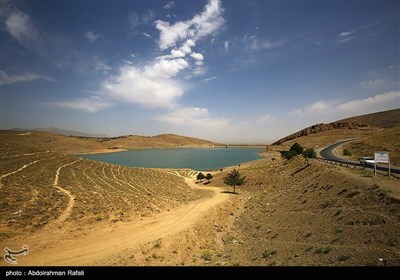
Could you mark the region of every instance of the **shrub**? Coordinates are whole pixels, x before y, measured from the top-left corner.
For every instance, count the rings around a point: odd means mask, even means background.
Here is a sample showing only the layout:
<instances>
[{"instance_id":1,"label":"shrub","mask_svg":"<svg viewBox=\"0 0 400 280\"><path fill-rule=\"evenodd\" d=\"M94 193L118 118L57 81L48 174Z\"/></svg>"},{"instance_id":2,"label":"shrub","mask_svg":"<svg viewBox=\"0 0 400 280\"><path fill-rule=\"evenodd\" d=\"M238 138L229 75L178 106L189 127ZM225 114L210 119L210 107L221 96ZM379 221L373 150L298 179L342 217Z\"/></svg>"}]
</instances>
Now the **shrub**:
<instances>
[{"instance_id":1,"label":"shrub","mask_svg":"<svg viewBox=\"0 0 400 280\"><path fill-rule=\"evenodd\" d=\"M343 150L343 155L347 156L351 156L352 154L350 150L346 148L346 149Z\"/></svg>"}]
</instances>

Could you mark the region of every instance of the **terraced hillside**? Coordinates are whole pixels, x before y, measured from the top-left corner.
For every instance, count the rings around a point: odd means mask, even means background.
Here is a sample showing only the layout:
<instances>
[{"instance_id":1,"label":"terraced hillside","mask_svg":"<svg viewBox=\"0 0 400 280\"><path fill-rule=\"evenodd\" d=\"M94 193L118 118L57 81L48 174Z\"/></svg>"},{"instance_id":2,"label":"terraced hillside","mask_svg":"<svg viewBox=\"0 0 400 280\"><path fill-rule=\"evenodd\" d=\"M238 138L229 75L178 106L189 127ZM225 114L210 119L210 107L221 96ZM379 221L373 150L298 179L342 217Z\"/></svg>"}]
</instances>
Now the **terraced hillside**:
<instances>
[{"instance_id":1,"label":"terraced hillside","mask_svg":"<svg viewBox=\"0 0 400 280\"><path fill-rule=\"evenodd\" d=\"M119 221L132 220L158 212L167 211L183 203L206 196L206 192L190 189L181 176L163 170L153 169L132 168L96 162L72 156L54 153L10 142L0 139L0 240L34 232L50 224L60 225L64 223L72 223L78 225L85 225L101 221L112 223Z\"/></svg>"}]
</instances>

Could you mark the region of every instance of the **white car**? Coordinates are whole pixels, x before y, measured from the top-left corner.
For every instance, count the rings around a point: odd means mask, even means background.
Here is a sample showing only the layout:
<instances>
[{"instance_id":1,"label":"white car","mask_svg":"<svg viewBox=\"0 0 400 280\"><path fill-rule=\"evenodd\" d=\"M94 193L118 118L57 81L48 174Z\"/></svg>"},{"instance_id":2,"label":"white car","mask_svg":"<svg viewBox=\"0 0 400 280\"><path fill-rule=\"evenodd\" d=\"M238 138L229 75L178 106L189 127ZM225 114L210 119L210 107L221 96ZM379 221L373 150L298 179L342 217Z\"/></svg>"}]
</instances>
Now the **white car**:
<instances>
[{"instance_id":1,"label":"white car","mask_svg":"<svg viewBox=\"0 0 400 280\"><path fill-rule=\"evenodd\" d=\"M368 157L361 157L359 160L360 164L363 166L374 166L375 164L377 165L374 158Z\"/></svg>"}]
</instances>

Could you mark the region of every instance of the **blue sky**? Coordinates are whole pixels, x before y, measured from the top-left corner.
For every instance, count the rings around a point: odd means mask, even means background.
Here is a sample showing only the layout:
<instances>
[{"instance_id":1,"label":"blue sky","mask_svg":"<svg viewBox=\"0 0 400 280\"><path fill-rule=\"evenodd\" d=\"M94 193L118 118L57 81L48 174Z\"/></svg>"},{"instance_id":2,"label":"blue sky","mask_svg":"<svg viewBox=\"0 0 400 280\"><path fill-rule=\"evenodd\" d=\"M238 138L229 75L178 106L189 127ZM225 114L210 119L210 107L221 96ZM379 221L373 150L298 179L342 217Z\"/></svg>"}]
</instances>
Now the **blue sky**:
<instances>
[{"instance_id":1,"label":"blue sky","mask_svg":"<svg viewBox=\"0 0 400 280\"><path fill-rule=\"evenodd\" d=\"M337 120L346 117L400 107L399 72L400 1L394 1L164 1L1 1L1 59L0 68L1 104L0 129L21 128L54 127L112 136L128 134L149 135L172 133L198 137L226 143L262 143L282 137L312 124Z\"/></svg>"}]
</instances>

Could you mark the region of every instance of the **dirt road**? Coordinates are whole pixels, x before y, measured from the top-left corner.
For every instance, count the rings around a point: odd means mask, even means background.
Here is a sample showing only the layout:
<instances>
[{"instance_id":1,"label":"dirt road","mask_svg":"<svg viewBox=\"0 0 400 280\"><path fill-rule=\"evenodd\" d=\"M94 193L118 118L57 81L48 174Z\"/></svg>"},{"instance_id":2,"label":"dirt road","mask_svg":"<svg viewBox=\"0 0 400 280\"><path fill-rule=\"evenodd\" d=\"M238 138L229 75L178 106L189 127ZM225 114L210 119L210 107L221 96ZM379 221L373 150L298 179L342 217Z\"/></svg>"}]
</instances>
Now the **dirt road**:
<instances>
[{"instance_id":1,"label":"dirt road","mask_svg":"<svg viewBox=\"0 0 400 280\"><path fill-rule=\"evenodd\" d=\"M191 227L216 206L230 198L230 194L221 193L222 189L214 187L207 187L202 185L200 188L209 190L214 193L212 197L199 200L180 207L171 211L158 214L152 217L145 217L138 221L116 224L112 226L96 227L91 229L87 229L83 231L77 236L71 233L73 229L60 228L59 230L45 230L39 235L28 238L24 244L28 244L30 251L28 255L18 259L18 265L59 265L63 266L72 265L85 265L102 264L125 249L133 249L142 244L155 241L160 238L174 235ZM188 184L193 188L198 188L193 179L185 179Z\"/></svg>"}]
</instances>

